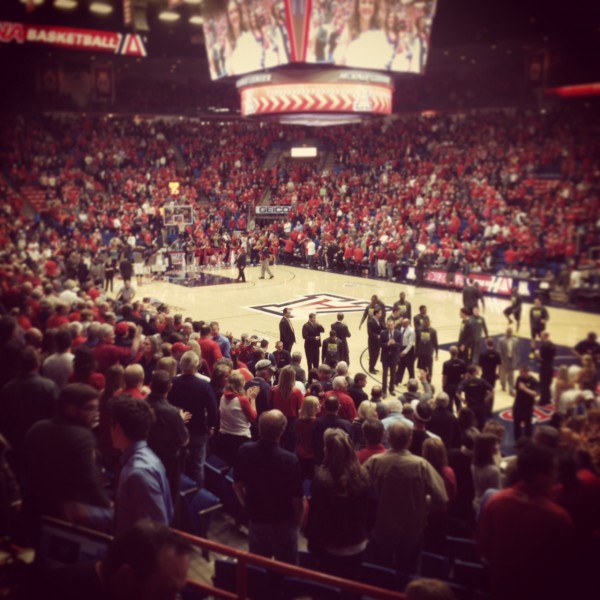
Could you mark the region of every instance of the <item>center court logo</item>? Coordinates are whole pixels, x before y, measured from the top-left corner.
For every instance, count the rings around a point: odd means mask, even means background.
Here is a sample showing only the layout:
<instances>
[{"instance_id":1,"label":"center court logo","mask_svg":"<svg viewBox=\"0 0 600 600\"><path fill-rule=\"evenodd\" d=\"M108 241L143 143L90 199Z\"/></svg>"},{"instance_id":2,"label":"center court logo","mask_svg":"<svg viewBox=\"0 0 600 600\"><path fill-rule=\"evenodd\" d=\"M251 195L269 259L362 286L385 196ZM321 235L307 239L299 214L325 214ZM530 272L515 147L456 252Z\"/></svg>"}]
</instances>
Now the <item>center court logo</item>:
<instances>
[{"instance_id":1,"label":"center court logo","mask_svg":"<svg viewBox=\"0 0 600 600\"><path fill-rule=\"evenodd\" d=\"M253 310L260 312L281 316L282 312L284 308L290 308L294 312L307 314L311 312L319 314L335 314L339 312L363 312L368 304L368 301L327 293L320 293L322 294L306 295L281 303L273 303L247 307Z\"/></svg>"}]
</instances>

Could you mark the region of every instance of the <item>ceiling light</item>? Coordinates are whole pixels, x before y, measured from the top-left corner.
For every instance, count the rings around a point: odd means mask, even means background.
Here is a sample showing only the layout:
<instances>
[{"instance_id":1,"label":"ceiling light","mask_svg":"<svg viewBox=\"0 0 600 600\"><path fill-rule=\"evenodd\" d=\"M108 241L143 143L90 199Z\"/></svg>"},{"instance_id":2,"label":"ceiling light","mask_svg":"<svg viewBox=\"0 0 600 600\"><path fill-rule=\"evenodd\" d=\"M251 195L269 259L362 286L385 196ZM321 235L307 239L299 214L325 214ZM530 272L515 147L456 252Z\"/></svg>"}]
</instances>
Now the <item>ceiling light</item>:
<instances>
[{"instance_id":1,"label":"ceiling light","mask_svg":"<svg viewBox=\"0 0 600 600\"><path fill-rule=\"evenodd\" d=\"M194 15L189 18L189 23L193 25L202 25L203 23L203 17L199 15Z\"/></svg>"},{"instance_id":2,"label":"ceiling light","mask_svg":"<svg viewBox=\"0 0 600 600\"><path fill-rule=\"evenodd\" d=\"M71 10L77 7L77 0L54 0L54 7L58 9L67 10Z\"/></svg>"},{"instance_id":3,"label":"ceiling light","mask_svg":"<svg viewBox=\"0 0 600 600\"><path fill-rule=\"evenodd\" d=\"M159 19L163 21L170 22L174 22L180 19L180 15L176 12L169 10L164 10L166 11L162 11L159 15Z\"/></svg>"},{"instance_id":4,"label":"ceiling light","mask_svg":"<svg viewBox=\"0 0 600 600\"><path fill-rule=\"evenodd\" d=\"M43 4L44 2L44 0L19 0L24 4L29 5L33 4L35 6L39 6Z\"/></svg>"},{"instance_id":5,"label":"ceiling light","mask_svg":"<svg viewBox=\"0 0 600 600\"><path fill-rule=\"evenodd\" d=\"M113 8L109 3L99 1L95 1L90 4L89 8L90 12L100 15L107 15L113 12Z\"/></svg>"},{"instance_id":6,"label":"ceiling light","mask_svg":"<svg viewBox=\"0 0 600 600\"><path fill-rule=\"evenodd\" d=\"M184 4L185 3L189 5L197 5L201 4L203 0L184 0Z\"/></svg>"}]
</instances>

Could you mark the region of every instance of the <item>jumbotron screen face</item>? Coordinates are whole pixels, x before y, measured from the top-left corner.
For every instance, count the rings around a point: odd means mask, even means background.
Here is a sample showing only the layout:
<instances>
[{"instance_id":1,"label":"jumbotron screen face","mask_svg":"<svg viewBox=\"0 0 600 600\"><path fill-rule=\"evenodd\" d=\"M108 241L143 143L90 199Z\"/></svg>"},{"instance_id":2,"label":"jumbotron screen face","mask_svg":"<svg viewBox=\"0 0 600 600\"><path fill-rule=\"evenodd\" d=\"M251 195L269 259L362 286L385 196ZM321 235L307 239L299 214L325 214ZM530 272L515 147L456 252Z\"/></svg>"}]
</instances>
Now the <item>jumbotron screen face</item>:
<instances>
[{"instance_id":1,"label":"jumbotron screen face","mask_svg":"<svg viewBox=\"0 0 600 600\"><path fill-rule=\"evenodd\" d=\"M304 59L307 63L330 64L348 67L408 73L423 73L429 51L431 27L436 8L436 0L313 0L310 6L308 33Z\"/></svg>"},{"instance_id":2,"label":"jumbotron screen face","mask_svg":"<svg viewBox=\"0 0 600 600\"><path fill-rule=\"evenodd\" d=\"M292 57L286 5L285 0L205 0L203 5L204 29L209 66L212 79L237 76L278 66L288 64Z\"/></svg>"},{"instance_id":3,"label":"jumbotron screen face","mask_svg":"<svg viewBox=\"0 0 600 600\"><path fill-rule=\"evenodd\" d=\"M430 45L430 35L437 0L203 0L204 30L211 79L234 77L293 63L301 63L419 74L424 72Z\"/></svg>"}]
</instances>

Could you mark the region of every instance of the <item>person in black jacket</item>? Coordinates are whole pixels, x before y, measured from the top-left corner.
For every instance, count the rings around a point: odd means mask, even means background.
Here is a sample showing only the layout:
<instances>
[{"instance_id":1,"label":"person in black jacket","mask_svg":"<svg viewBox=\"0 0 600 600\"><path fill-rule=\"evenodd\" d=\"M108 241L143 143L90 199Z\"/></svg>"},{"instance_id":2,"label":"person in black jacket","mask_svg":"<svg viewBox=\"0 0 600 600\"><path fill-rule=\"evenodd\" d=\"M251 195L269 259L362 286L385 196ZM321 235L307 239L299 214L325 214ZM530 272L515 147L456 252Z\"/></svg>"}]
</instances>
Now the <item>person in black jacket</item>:
<instances>
[{"instance_id":1,"label":"person in black jacket","mask_svg":"<svg viewBox=\"0 0 600 600\"><path fill-rule=\"evenodd\" d=\"M307 321L302 328L302 336L304 340L304 345L306 358L309 370L312 368L318 368L319 364L319 354L321 347L321 333L324 333L324 328L321 324L317 322L317 318L316 313L310 313Z\"/></svg>"},{"instance_id":2,"label":"person in black jacket","mask_svg":"<svg viewBox=\"0 0 600 600\"><path fill-rule=\"evenodd\" d=\"M367 321L368 343L369 365L369 372L373 374L378 373L375 366L379 357L380 347L380 334L383 328L381 318L382 313L379 308L376 308L371 316L370 314Z\"/></svg>"},{"instance_id":3,"label":"person in black jacket","mask_svg":"<svg viewBox=\"0 0 600 600\"><path fill-rule=\"evenodd\" d=\"M282 341L283 347L287 352L291 352L291 349L296 340L294 329L291 322L292 316L290 307L283 310L283 315L279 323L280 340Z\"/></svg>"},{"instance_id":4,"label":"person in black jacket","mask_svg":"<svg viewBox=\"0 0 600 600\"><path fill-rule=\"evenodd\" d=\"M474 336L473 328L469 318L470 317L468 309L463 307L460 311L461 324L458 343L459 353L459 358L464 361L467 365L471 364Z\"/></svg>"},{"instance_id":5,"label":"person in black jacket","mask_svg":"<svg viewBox=\"0 0 600 600\"><path fill-rule=\"evenodd\" d=\"M396 369L399 362L402 340L402 335L399 330L395 328L394 320L388 319L385 329L380 333L381 359L383 374L383 380L382 385L383 393L382 397L385 398L387 394L388 382L388 373L389 375L389 390L391 395L395 396L394 390L396 375Z\"/></svg>"},{"instance_id":6,"label":"person in black jacket","mask_svg":"<svg viewBox=\"0 0 600 600\"><path fill-rule=\"evenodd\" d=\"M350 364L348 343L347 338L351 337L351 334L347 325L343 323L344 315L343 313L338 313L336 322L331 325L331 329L335 331L337 338L341 341L340 356L340 360L345 361L348 365Z\"/></svg>"},{"instance_id":7,"label":"person in black jacket","mask_svg":"<svg viewBox=\"0 0 600 600\"><path fill-rule=\"evenodd\" d=\"M247 262L247 256L245 248L241 247L238 255L236 261L236 266L238 269L238 276L235 282L246 282L245 275L245 270Z\"/></svg>"}]
</instances>

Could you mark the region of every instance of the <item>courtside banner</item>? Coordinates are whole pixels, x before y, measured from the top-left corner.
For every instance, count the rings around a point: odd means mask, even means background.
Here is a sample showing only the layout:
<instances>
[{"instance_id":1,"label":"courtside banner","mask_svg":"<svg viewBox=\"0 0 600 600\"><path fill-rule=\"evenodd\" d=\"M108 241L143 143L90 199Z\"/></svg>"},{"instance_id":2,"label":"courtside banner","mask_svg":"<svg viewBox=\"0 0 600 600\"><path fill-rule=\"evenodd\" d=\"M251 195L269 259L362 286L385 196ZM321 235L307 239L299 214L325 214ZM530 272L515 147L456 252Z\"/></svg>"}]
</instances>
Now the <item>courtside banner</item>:
<instances>
[{"instance_id":1,"label":"courtside banner","mask_svg":"<svg viewBox=\"0 0 600 600\"><path fill-rule=\"evenodd\" d=\"M0 21L0 42L6 43L15 42L19 44L30 43L41 43L76 50L111 53L132 56L143 57L147 56L145 45L141 36L137 34L125 34L116 32L30 24L4 21Z\"/></svg>"}]
</instances>

